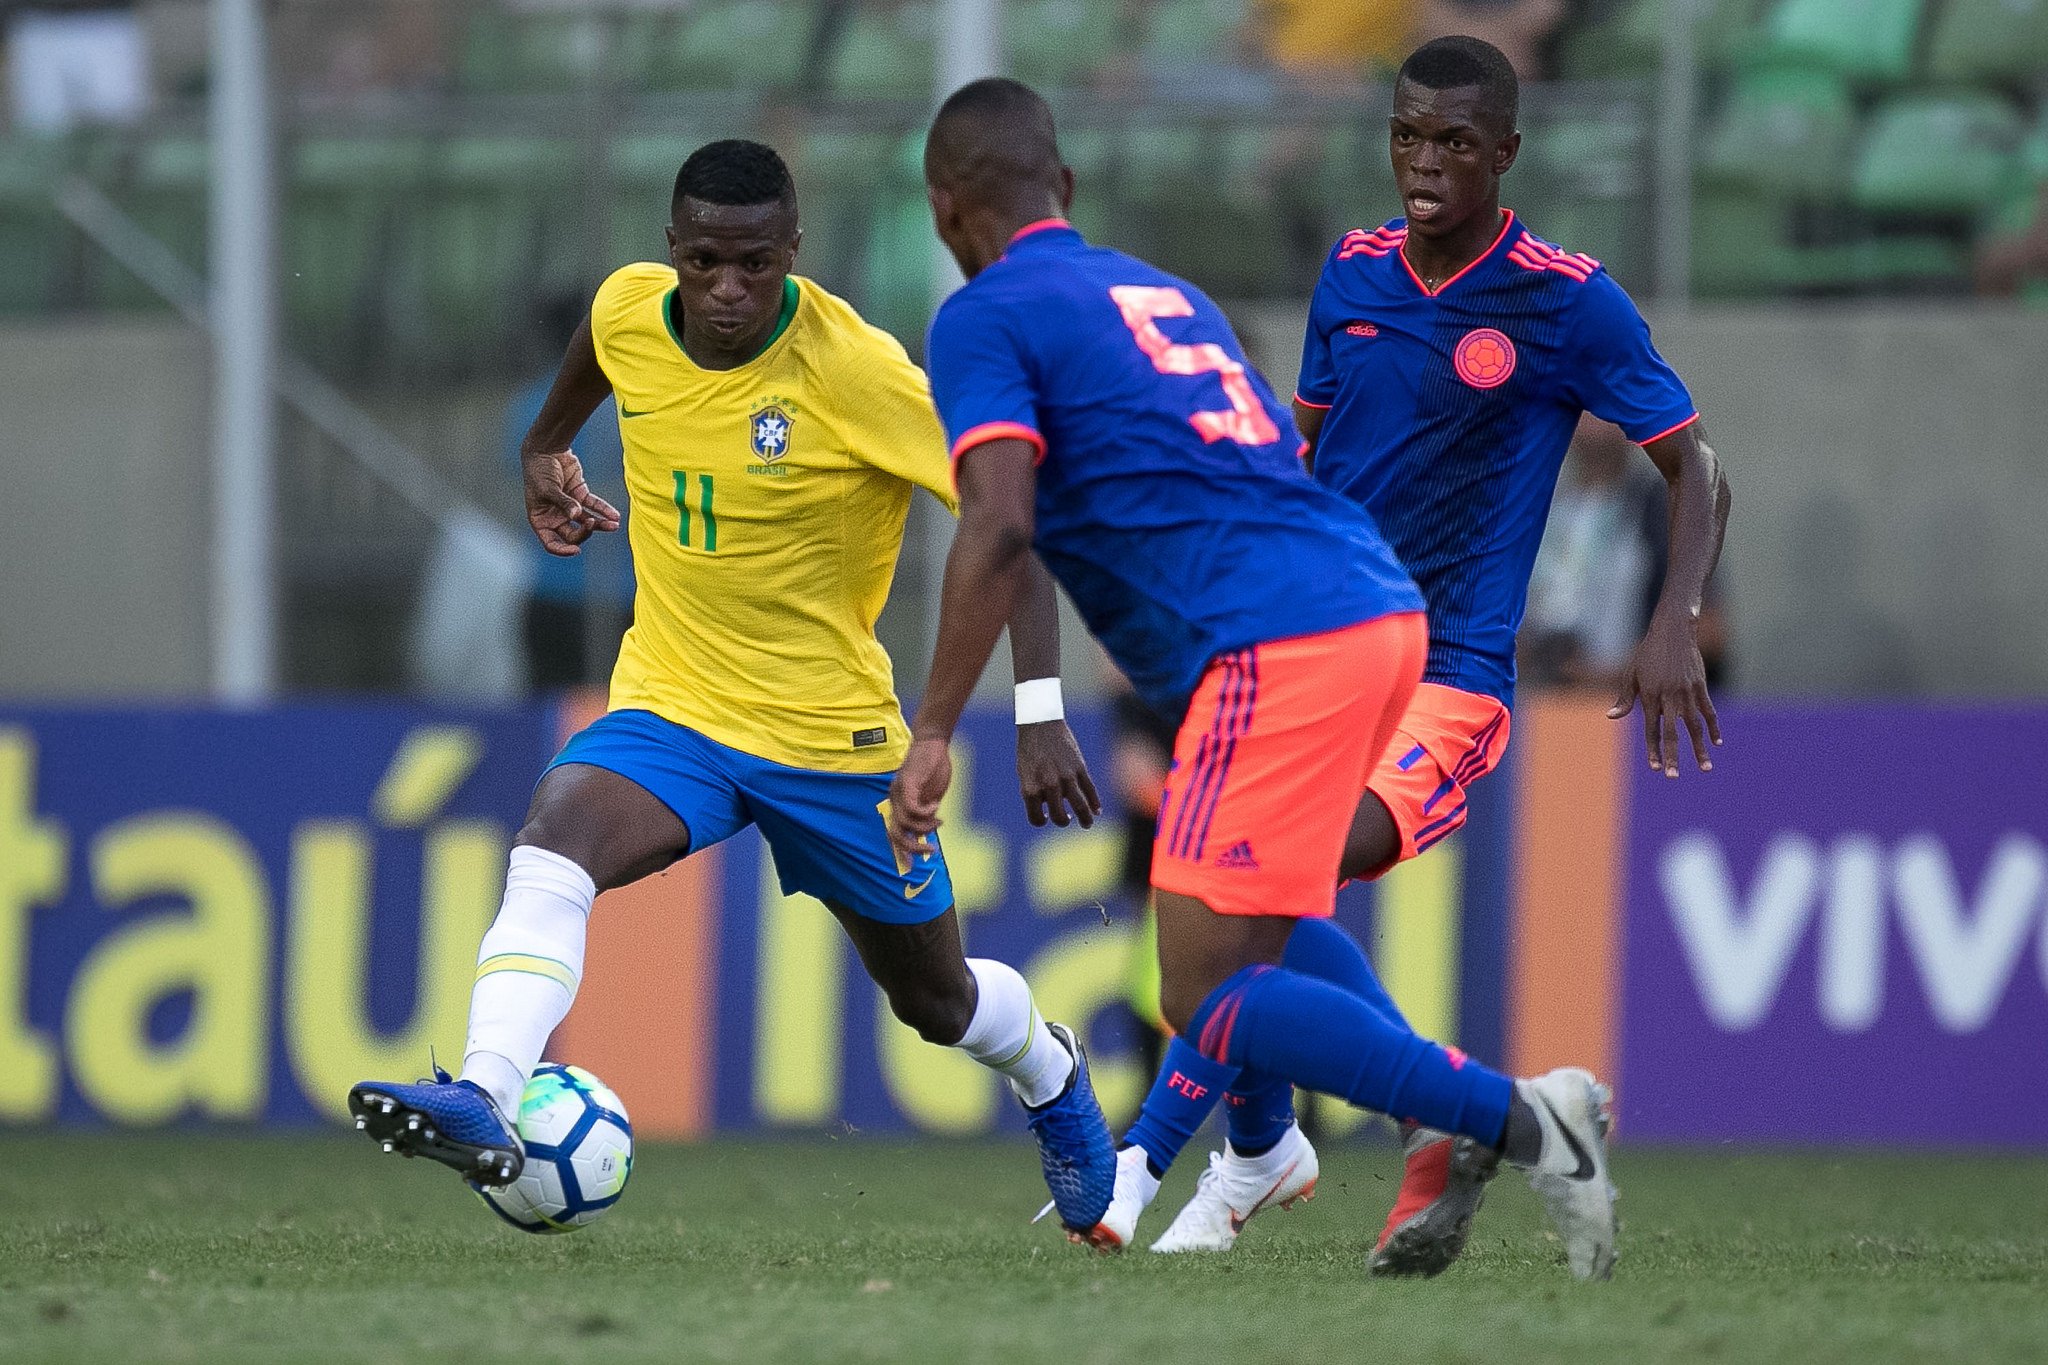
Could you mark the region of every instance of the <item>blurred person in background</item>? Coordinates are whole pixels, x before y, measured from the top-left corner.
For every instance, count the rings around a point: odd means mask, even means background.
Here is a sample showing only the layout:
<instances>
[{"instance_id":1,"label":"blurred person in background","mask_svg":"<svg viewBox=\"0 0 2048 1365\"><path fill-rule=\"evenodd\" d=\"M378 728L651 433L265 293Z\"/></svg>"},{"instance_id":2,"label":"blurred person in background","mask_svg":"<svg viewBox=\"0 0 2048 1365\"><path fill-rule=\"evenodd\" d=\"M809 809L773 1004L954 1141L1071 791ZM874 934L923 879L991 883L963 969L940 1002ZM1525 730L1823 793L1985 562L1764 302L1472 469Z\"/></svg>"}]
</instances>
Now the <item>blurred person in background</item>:
<instances>
[{"instance_id":1,"label":"blurred person in background","mask_svg":"<svg viewBox=\"0 0 2048 1365\"><path fill-rule=\"evenodd\" d=\"M1486 40L1503 52L1519 76L1529 80L1543 74L1542 56L1546 43L1568 16L1566 0L1362 0L1348 4L1331 4L1323 0L1263 0L1254 16L1272 62L1307 84L1354 85L1367 69L1391 69L1420 42L1453 34L1467 34Z\"/></svg>"},{"instance_id":2,"label":"blurred person in background","mask_svg":"<svg viewBox=\"0 0 2048 1365\"><path fill-rule=\"evenodd\" d=\"M1981 296L1995 298L2019 297L2037 305L2048 301L2048 179L2044 179L2030 199L2023 199L2003 214L1979 245L1972 265L1976 288Z\"/></svg>"},{"instance_id":3,"label":"blurred person in background","mask_svg":"<svg viewBox=\"0 0 2048 1365\"><path fill-rule=\"evenodd\" d=\"M542 691L590 683L606 676L620 636L631 621L635 585L630 557L618 539L599 537L588 543L577 557L550 554L536 538L527 544L535 568L523 617L522 637L530 687ZM588 480L596 487L617 488L624 484L624 459L615 400L608 394L572 441ZM522 478L521 445L543 408L554 378L553 368L533 378L514 395L505 412L504 447L506 465L515 479ZM563 295L542 305L538 322L553 349L566 350L585 314L580 301Z\"/></svg>"},{"instance_id":4,"label":"blurred person in background","mask_svg":"<svg viewBox=\"0 0 2048 1365\"><path fill-rule=\"evenodd\" d=\"M1453 35L1467 35L1484 40L1503 53L1520 78L1535 79L1545 76L1544 59L1546 45L1569 15L1565 0L1419 0L1413 37L1416 43Z\"/></svg>"},{"instance_id":5,"label":"blurred person in background","mask_svg":"<svg viewBox=\"0 0 2048 1365\"><path fill-rule=\"evenodd\" d=\"M1168 1033L1161 1008L1156 922L1152 913L1150 878L1160 801L1171 766L1173 742L1179 725L1162 717L1138 697L1125 678L1105 656L1103 672L1115 690L1112 703L1113 737L1112 776L1123 812L1118 892L1140 917L1126 976L1126 1001L1140 1029L1140 1050L1147 1073L1156 1071Z\"/></svg>"},{"instance_id":6,"label":"blurred person in background","mask_svg":"<svg viewBox=\"0 0 2048 1365\"><path fill-rule=\"evenodd\" d=\"M1263 33L1265 49L1275 64L1306 83L1354 86L1366 68L1396 64L1411 44L1420 5L1417 0L1360 0L1352 4L1332 5L1320 0L1263 0L1253 19Z\"/></svg>"},{"instance_id":7,"label":"blurred person in background","mask_svg":"<svg viewBox=\"0 0 2048 1365\"><path fill-rule=\"evenodd\" d=\"M1669 501L1664 480L1635 456L1636 448L1616 426L1589 415L1582 416L1548 520L1533 573L1519 652L1520 677L1533 687L1618 688L1634 649L1651 622L1669 555ZM1716 579L1708 580L1697 635L1709 687L1718 692L1725 686L1727 630L1723 597Z\"/></svg>"},{"instance_id":8,"label":"blurred person in background","mask_svg":"<svg viewBox=\"0 0 2048 1365\"><path fill-rule=\"evenodd\" d=\"M21 131L54 137L81 125L133 123L148 111L151 100L148 46L143 24L131 0L0 0L7 15L6 38L14 126Z\"/></svg>"},{"instance_id":9,"label":"blurred person in background","mask_svg":"<svg viewBox=\"0 0 2048 1365\"><path fill-rule=\"evenodd\" d=\"M446 86L455 74L450 65L461 48L455 40L468 9L437 0L350 0L342 4L300 4L278 7L273 52L279 69L293 86L315 100L345 101L374 93L424 93Z\"/></svg>"}]
</instances>

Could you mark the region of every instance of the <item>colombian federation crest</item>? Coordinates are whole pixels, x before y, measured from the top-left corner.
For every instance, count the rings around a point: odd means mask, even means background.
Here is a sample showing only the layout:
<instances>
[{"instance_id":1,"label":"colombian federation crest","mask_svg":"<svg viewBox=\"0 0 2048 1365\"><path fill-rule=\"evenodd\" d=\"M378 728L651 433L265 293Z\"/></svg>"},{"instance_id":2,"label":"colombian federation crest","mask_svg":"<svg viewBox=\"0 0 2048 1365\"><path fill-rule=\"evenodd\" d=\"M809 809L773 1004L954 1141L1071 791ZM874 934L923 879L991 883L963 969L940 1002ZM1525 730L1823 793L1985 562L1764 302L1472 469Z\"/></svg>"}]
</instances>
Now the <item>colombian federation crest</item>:
<instances>
[{"instance_id":1,"label":"colombian federation crest","mask_svg":"<svg viewBox=\"0 0 2048 1365\"><path fill-rule=\"evenodd\" d=\"M792 434L793 418L787 409L779 403L771 403L753 412L749 419L749 444L753 453L770 465L786 459Z\"/></svg>"},{"instance_id":2,"label":"colombian federation crest","mask_svg":"<svg viewBox=\"0 0 2048 1365\"><path fill-rule=\"evenodd\" d=\"M1513 342L1501 331L1491 328L1479 328L1467 332L1459 341L1453 350L1453 364L1457 374L1469 386L1482 390L1495 388L1507 381L1514 371L1517 357Z\"/></svg>"}]
</instances>

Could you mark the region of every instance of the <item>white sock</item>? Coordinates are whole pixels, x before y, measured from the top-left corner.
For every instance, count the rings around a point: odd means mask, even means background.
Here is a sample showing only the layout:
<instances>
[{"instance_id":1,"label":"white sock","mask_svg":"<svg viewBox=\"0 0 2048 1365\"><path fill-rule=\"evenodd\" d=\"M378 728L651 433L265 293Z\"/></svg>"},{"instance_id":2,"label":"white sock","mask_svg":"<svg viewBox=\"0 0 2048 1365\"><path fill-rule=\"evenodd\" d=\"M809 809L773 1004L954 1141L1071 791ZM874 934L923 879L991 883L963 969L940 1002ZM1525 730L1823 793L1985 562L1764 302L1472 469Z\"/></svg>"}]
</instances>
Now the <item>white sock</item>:
<instances>
[{"instance_id":1,"label":"white sock","mask_svg":"<svg viewBox=\"0 0 2048 1365\"><path fill-rule=\"evenodd\" d=\"M1304 1142L1298 1122L1289 1126L1271 1148L1254 1156L1241 1155L1226 1139L1225 1148L1231 1160L1253 1170L1275 1169L1292 1163L1300 1158L1300 1145Z\"/></svg>"},{"instance_id":2,"label":"white sock","mask_svg":"<svg viewBox=\"0 0 2048 1365\"><path fill-rule=\"evenodd\" d=\"M1006 964L990 959L967 959L967 965L977 981L978 1001L974 1016L957 1047L1006 1077L1021 1101L1029 1107L1045 1104L1058 1096L1075 1068L1074 1058L1052 1034L1036 1010L1028 984L1020 974Z\"/></svg>"},{"instance_id":3,"label":"white sock","mask_svg":"<svg viewBox=\"0 0 2048 1365\"><path fill-rule=\"evenodd\" d=\"M1151 1174L1147 1154L1142 1147L1134 1145L1122 1148L1118 1154L1119 1169L1116 1188L1134 1190L1142 1207L1147 1207L1155 1200L1162 1183L1161 1179Z\"/></svg>"},{"instance_id":4,"label":"white sock","mask_svg":"<svg viewBox=\"0 0 2048 1365\"><path fill-rule=\"evenodd\" d=\"M478 1084L490 1094L509 1121L516 1121L523 1090L549 1038L571 1007L583 968L588 915L597 891L590 875L570 859L537 847L521 845L512 849L501 909L480 947L461 1076Z\"/></svg>"}]
</instances>

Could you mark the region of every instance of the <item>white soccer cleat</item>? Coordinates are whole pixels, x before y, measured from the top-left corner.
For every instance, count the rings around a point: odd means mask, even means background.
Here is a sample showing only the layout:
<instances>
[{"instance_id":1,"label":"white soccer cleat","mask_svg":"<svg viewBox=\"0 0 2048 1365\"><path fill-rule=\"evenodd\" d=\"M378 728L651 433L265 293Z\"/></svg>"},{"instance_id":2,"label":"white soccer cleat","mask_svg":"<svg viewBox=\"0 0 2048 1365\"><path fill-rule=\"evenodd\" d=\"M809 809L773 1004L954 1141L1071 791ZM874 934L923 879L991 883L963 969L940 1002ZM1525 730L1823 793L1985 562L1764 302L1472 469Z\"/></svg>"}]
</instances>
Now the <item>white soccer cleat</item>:
<instances>
[{"instance_id":1,"label":"white soccer cleat","mask_svg":"<svg viewBox=\"0 0 2048 1365\"><path fill-rule=\"evenodd\" d=\"M1118 1152L1114 1190L1109 1208L1098 1226L1116 1239L1118 1251L1129 1246L1133 1240L1138 1219L1156 1196L1161 1183L1148 1170L1146 1151L1133 1145Z\"/></svg>"},{"instance_id":2,"label":"white soccer cleat","mask_svg":"<svg viewBox=\"0 0 2048 1365\"><path fill-rule=\"evenodd\" d=\"M1616 1257L1617 1225L1614 1207L1617 1193L1609 1177L1607 1136L1612 1124L1610 1090L1581 1068L1559 1068L1542 1076L1517 1082L1522 1097L1536 1113L1542 1130L1542 1143L1537 1163L1527 1171L1531 1185L1544 1200L1549 1216L1564 1244L1572 1275L1579 1279L1609 1280Z\"/></svg>"},{"instance_id":3,"label":"white soccer cleat","mask_svg":"<svg viewBox=\"0 0 2048 1365\"><path fill-rule=\"evenodd\" d=\"M1240 1157L1227 1143L1223 1153L1211 1153L1209 1168L1200 1178L1196 1192L1163 1235L1150 1246L1155 1253L1228 1252L1247 1223L1257 1213L1272 1205L1290 1209L1294 1203L1312 1198L1319 1171L1317 1154L1297 1124L1269 1151L1253 1158Z\"/></svg>"}]
</instances>

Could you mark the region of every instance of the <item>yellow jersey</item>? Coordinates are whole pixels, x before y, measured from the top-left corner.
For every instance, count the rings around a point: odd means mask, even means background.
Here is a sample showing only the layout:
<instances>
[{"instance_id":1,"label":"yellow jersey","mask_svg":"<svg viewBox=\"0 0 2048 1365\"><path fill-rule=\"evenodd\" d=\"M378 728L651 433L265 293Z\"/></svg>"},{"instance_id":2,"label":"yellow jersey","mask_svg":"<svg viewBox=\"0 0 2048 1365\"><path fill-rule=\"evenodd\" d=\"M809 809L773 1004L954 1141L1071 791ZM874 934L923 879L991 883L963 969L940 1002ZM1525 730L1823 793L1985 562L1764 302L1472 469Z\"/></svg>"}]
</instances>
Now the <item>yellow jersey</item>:
<instances>
[{"instance_id":1,"label":"yellow jersey","mask_svg":"<svg viewBox=\"0 0 2048 1365\"><path fill-rule=\"evenodd\" d=\"M616 394L629 503L628 532L637 583L634 617L611 680L610 708L647 710L748 754L801 768L856 773L891 772L907 752L907 728L894 693L891 663L874 632L898 559L912 488L920 485L957 510L947 449L925 377L898 342L811 280L793 277L786 287L784 326L760 355L731 371L704 370L688 358L670 320L674 269L648 262L619 269L597 291L590 316L596 355Z\"/></svg>"}]
</instances>

